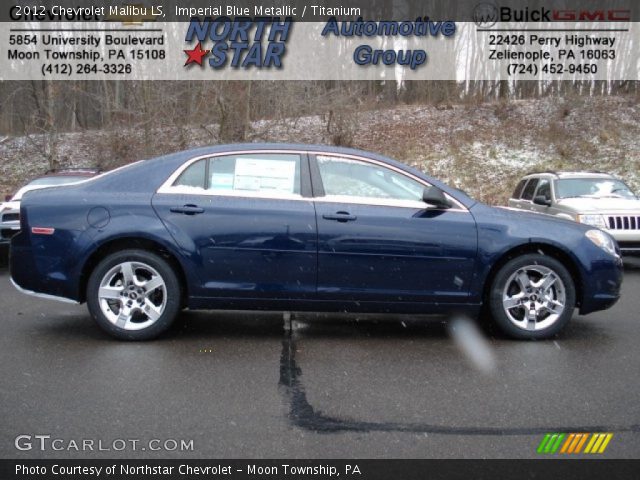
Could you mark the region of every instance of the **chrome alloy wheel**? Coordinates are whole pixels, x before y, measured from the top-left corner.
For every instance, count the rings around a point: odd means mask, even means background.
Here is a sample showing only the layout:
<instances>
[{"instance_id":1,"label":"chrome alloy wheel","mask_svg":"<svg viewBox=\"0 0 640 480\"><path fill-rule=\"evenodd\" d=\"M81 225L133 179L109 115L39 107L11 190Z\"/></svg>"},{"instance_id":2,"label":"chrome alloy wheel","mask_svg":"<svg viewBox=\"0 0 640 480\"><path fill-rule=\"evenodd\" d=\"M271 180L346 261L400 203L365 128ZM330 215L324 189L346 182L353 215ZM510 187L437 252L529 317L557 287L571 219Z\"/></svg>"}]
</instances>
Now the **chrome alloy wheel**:
<instances>
[{"instance_id":1,"label":"chrome alloy wheel","mask_svg":"<svg viewBox=\"0 0 640 480\"><path fill-rule=\"evenodd\" d=\"M113 267L103 276L98 293L98 299L101 310L108 320L116 326L125 330L140 330L148 327L156 322L164 312L167 302L167 290L164 280L156 270L148 265L135 261L121 263Z\"/></svg>"},{"instance_id":2,"label":"chrome alloy wheel","mask_svg":"<svg viewBox=\"0 0 640 480\"><path fill-rule=\"evenodd\" d=\"M521 329L531 331L546 329L555 323L565 310L566 300L565 286L558 274L548 267L540 265L529 265L519 268L509 277L505 285L502 297L502 305L507 316L514 325Z\"/></svg>"}]
</instances>

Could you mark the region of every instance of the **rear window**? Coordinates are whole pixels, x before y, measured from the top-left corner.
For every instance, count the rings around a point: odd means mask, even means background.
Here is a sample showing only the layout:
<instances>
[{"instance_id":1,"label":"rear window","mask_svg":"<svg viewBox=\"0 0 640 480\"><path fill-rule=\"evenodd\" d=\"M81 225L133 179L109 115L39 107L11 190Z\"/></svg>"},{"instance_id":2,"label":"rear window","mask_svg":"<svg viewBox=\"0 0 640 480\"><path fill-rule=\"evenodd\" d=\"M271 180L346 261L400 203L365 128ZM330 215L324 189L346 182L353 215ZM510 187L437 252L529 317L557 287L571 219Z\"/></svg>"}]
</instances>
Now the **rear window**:
<instances>
[{"instance_id":1,"label":"rear window","mask_svg":"<svg viewBox=\"0 0 640 480\"><path fill-rule=\"evenodd\" d=\"M525 185L527 181L526 179L522 179L518 184L512 195L512 198L518 199L521 195Z\"/></svg>"},{"instance_id":2,"label":"rear window","mask_svg":"<svg viewBox=\"0 0 640 480\"><path fill-rule=\"evenodd\" d=\"M538 179L534 178L529 180L522 194L522 199L525 200L532 200L535 191L538 183Z\"/></svg>"}]
</instances>

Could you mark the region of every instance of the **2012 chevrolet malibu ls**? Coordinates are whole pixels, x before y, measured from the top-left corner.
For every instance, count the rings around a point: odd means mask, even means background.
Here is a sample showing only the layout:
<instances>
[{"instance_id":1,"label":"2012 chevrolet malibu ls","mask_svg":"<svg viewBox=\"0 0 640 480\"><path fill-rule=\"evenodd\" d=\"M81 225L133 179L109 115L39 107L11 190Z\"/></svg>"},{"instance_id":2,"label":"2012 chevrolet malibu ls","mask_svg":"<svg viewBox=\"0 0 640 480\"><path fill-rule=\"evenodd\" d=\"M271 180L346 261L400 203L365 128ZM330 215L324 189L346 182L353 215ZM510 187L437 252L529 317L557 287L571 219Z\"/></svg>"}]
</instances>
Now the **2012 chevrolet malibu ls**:
<instances>
[{"instance_id":1,"label":"2012 chevrolet malibu ls","mask_svg":"<svg viewBox=\"0 0 640 480\"><path fill-rule=\"evenodd\" d=\"M153 338L168 328L181 309L242 309L411 313L486 312L507 335L523 339L545 338L556 334L568 323L576 307L583 314L608 308L618 300L623 268L616 241L599 229L548 216L487 206L405 164L371 153L350 149L310 145L253 144L207 147L137 162L76 185L32 191L23 198L20 215L21 232L12 239L10 265L13 284L28 293L86 304L99 325L117 338L137 340Z\"/></svg>"}]
</instances>

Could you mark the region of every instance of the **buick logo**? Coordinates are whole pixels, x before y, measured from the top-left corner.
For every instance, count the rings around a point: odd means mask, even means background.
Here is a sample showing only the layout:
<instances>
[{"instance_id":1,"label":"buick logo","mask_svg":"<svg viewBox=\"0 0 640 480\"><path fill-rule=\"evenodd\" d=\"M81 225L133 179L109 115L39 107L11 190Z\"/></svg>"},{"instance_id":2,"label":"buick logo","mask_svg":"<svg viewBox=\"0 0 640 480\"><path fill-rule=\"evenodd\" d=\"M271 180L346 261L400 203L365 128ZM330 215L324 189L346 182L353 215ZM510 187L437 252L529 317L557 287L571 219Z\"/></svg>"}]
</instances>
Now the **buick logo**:
<instances>
[{"instance_id":1,"label":"buick logo","mask_svg":"<svg viewBox=\"0 0 640 480\"><path fill-rule=\"evenodd\" d=\"M473 20L475 24L479 27L483 28L487 28L491 27L497 23L499 15L498 7L492 3L488 3L484 2L476 5L473 12Z\"/></svg>"}]
</instances>

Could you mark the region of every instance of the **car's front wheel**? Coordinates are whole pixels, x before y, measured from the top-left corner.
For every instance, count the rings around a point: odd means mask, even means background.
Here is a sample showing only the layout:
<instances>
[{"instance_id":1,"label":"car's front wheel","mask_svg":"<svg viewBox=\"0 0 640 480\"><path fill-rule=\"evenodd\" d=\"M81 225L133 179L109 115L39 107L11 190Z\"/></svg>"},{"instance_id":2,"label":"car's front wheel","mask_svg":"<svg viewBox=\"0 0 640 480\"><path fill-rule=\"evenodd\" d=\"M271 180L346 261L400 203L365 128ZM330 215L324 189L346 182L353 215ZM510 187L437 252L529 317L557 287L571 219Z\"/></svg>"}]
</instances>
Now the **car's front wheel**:
<instances>
[{"instance_id":1,"label":"car's front wheel","mask_svg":"<svg viewBox=\"0 0 640 480\"><path fill-rule=\"evenodd\" d=\"M540 339L552 337L565 327L571 318L576 304L575 286L570 274L563 264L550 256L539 254L528 254L514 258L501 267L495 276L489 294L489 306L493 319L503 332L512 337L522 339Z\"/></svg>"},{"instance_id":2,"label":"car's front wheel","mask_svg":"<svg viewBox=\"0 0 640 480\"><path fill-rule=\"evenodd\" d=\"M179 281L171 265L160 256L143 250L125 250L108 255L92 272L87 285L87 303L89 311L98 324L106 331L117 338L131 340L147 340L157 336L168 328L177 316L181 305Z\"/></svg>"}]
</instances>

